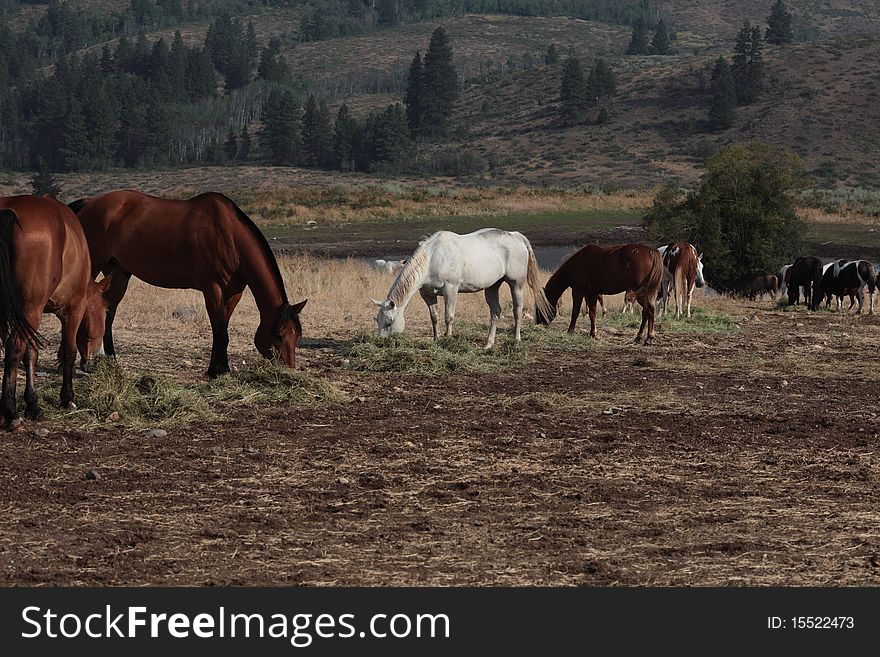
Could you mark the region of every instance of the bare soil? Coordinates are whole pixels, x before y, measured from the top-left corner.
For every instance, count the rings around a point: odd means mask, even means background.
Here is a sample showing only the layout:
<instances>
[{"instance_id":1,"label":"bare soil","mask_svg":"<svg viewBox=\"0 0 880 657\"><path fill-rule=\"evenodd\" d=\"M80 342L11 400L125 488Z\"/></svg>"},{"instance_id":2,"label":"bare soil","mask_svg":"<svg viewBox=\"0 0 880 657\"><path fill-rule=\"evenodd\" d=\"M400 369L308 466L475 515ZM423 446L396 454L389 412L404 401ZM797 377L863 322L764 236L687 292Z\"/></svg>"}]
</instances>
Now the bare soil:
<instances>
[{"instance_id":1,"label":"bare soil","mask_svg":"<svg viewBox=\"0 0 880 657\"><path fill-rule=\"evenodd\" d=\"M306 342L301 350L304 367L344 388L350 401L315 409L253 408L226 423L175 430L159 440L116 428L85 433L49 423L50 435L39 438L32 423L0 440L0 585L48 585L864 585L880 583L880 512L876 503L880 479L876 403L880 343L878 318L778 310L769 302L716 301L738 321L736 332L686 335L661 331L654 347L633 346L629 332L606 326L600 342L575 348L533 347L530 364L492 374L425 377L400 374L358 374L347 370L336 350L345 337ZM180 354L163 354L173 364Z\"/></svg>"}]
</instances>

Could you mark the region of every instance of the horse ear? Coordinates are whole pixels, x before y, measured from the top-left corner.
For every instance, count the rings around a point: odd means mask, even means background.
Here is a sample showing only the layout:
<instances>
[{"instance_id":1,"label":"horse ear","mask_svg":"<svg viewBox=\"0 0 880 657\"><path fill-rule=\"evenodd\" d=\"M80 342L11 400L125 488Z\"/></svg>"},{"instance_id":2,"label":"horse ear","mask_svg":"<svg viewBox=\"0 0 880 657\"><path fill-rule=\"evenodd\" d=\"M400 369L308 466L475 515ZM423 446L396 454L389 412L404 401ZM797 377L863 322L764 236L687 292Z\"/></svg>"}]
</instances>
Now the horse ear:
<instances>
[{"instance_id":1,"label":"horse ear","mask_svg":"<svg viewBox=\"0 0 880 657\"><path fill-rule=\"evenodd\" d=\"M380 307L382 306L384 302L375 299L371 299L372 303L377 306Z\"/></svg>"},{"instance_id":2,"label":"horse ear","mask_svg":"<svg viewBox=\"0 0 880 657\"><path fill-rule=\"evenodd\" d=\"M295 314L299 314L303 309L307 303L308 299L306 299L298 303L290 306L292 310Z\"/></svg>"},{"instance_id":3,"label":"horse ear","mask_svg":"<svg viewBox=\"0 0 880 657\"><path fill-rule=\"evenodd\" d=\"M105 295L109 288L113 278L114 274L111 274L103 277L101 281L97 282L96 284L101 293Z\"/></svg>"}]
</instances>

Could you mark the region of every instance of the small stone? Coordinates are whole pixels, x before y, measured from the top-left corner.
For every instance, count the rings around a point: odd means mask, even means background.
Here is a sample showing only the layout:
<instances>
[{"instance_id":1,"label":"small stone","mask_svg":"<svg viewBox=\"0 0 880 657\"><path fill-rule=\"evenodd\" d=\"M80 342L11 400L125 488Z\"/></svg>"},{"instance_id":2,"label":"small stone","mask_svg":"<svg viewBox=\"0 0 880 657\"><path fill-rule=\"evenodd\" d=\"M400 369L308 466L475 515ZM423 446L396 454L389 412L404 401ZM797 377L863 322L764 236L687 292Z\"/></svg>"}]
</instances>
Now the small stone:
<instances>
[{"instance_id":1,"label":"small stone","mask_svg":"<svg viewBox=\"0 0 880 657\"><path fill-rule=\"evenodd\" d=\"M602 411L603 414L606 415L613 415L614 411L613 410L609 408Z\"/></svg>"},{"instance_id":2,"label":"small stone","mask_svg":"<svg viewBox=\"0 0 880 657\"><path fill-rule=\"evenodd\" d=\"M39 437L47 437L50 433L49 429L43 428L39 428L34 431L35 435Z\"/></svg>"},{"instance_id":3,"label":"small stone","mask_svg":"<svg viewBox=\"0 0 880 657\"><path fill-rule=\"evenodd\" d=\"M361 396L357 396L359 397L356 397L356 401L361 402L361 403L366 402L366 397Z\"/></svg>"},{"instance_id":4,"label":"small stone","mask_svg":"<svg viewBox=\"0 0 880 657\"><path fill-rule=\"evenodd\" d=\"M222 450L218 447L216 447L216 446L212 448L212 452L215 456L219 456L222 454Z\"/></svg>"},{"instance_id":5,"label":"small stone","mask_svg":"<svg viewBox=\"0 0 880 657\"><path fill-rule=\"evenodd\" d=\"M86 480L96 480L100 479L100 475L95 469L86 470L85 477Z\"/></svg>"},{"instance_id":6,"label":"small stone","mask_svg":"<svg viewBox=\"0 0 880 657\"><path fill-rule=\"evenodd\" d=\"M247 453L254 455L259 453L259 450L256 449L251 447L246 447L242 450Z\"/></svg>"},{"instance_id":7,"label":"small stone","mask_svg":"<svg viewBox=\"0 0 880 657\"><path fill-rule=\"evenodd\" d=\"M784 387L788 386L789 384L790 383L786 380L784 380L781 382L781 386Z\"/></svg>"},{"instance_id":8,"label":"small stone","mask_svg":"<svg viewBox=\"0 0 880 657\"><path fill-rule=\"evenodd\" d=\"M114 411L107 417L107 421L110 422L117 422L120 420L120 416L118 412Z\"/></svg>"},{"instance_id":9,"label":"small stone","mask_svg":"<svg viewBox=\"0 0 880 657\"><path fill-rule=\"evenodd\" d=\"M433 407L434 410L438 410L442 409L442 406L439 404L434 404Z\"/></svg>"},{"instance_id":10,"label":"small stone","mask_svg":"<svg viewBox=\"0 0 880 657\"><path fill-rule=\"evenodd\" d=\"M182 365L185 367L189 368L193 367L193 362L189 360L185 359L182 361Z\"/></svg>"},{"instance_id":11,"label":"small stone","mask_svg":"<svg viewBox=\"0 0 880 657\"><path fill-rule=\"evenodd\" d=\"M339 477L337 480L338 483L342 485L349 485L351 482L348 478L344 477Z\"/></svg>"},{"instance_id":12,"label":"small stone","mask_svg":"<svg viewBox=\"0 0 880 657\"><path fill-rule=\"evenodd\" d=\"M543 431L539 431L538 433L538 437L544 439L548 438L547 437L546 433Z\"/></svg>"},{"instance_id":13,"label":"small stone","mask_svg":"<svg viewBox=\"0 0 880 657\"><path fill-rule=\"evenodd\" d=\"M797 322L796 325L796 327L804 327L804 323L800 322Z\"/></svg>"},{"instance_id":14,"label":"small stone","mask_svg":"<svg viewBox=\"0 0 880 657\"><path fill-rule=\"evenodd\" d=\"M167 437L168 433L166 430L157 428L149 429L144 432L145 437L150 438L163 438Z\"/></svg>"},{"instance_id":15,"label":"small stone","mask_svg":"<svg viewBox=\"0 0 880 657\"><path fill-rule=\"evenodd\" d=\"M415 449L417 446L413 442L409 441L405 441L403 444L405 448L411 449Z\"/></svg>"}]
</instances>

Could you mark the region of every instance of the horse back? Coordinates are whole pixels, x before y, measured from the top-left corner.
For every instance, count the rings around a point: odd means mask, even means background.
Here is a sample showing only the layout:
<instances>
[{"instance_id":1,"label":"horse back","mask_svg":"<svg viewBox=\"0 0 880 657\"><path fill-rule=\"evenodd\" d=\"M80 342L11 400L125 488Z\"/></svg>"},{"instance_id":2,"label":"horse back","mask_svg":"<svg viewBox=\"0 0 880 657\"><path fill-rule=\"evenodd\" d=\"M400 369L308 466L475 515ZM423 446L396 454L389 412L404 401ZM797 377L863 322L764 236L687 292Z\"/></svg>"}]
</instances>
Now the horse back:
<instances>
[{"instance_id":1,"label":"horse back","mask_svg":"<svg viewBox=\"0 0 880 657\"><path fill-rule=\"evenodd\" d=\"M64 307L72 298L78 298L85 290L90 279L90 263L88 247L84 233L74 213L65 205L50 197L19 196L0 198L0 207L12 210L18 219L11 232L11 252L12 268L18 282L18 292L23 300L44 305L50 298L57 307Z\"/></svg>"}]
</instances>

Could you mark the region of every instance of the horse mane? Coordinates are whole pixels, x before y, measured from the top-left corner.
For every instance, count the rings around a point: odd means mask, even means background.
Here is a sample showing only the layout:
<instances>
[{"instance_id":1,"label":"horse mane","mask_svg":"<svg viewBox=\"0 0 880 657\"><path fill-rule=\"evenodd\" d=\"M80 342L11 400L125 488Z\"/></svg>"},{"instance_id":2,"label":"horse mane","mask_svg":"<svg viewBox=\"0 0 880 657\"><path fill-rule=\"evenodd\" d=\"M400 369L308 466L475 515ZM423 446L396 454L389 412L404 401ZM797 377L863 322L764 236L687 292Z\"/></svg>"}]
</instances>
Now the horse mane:
<instances>
[{"instance_id":1,"label":"horse mane","mask_svg":"<svg viewBox=\"0 0 880 657\"><path fill-rule=\"evenodd\" d=\"M259 246L264 256L270 264L271 270L281 291L284 302L288 304L288 299L282 275L276 258L268 242L263 234L251 218L247 216L236 203L223 194L215 193L232 207L238 220L246 227Z\"/></svg>"},{"instance_id":2,"label":"horse mane","mask_svg":"<svg viewBox=\"0 0 880 657\"><path fill-rule=\"evenodd\" d=\"M428 238L420 243L410 258L406 260L406 263L400 271L390 289L387 297L399 306L405 301L412 287L425 272L429 264L428 250L426 245L430 242L432 238Z\"/></svg>"}]
</instances>

